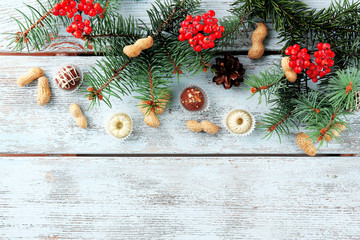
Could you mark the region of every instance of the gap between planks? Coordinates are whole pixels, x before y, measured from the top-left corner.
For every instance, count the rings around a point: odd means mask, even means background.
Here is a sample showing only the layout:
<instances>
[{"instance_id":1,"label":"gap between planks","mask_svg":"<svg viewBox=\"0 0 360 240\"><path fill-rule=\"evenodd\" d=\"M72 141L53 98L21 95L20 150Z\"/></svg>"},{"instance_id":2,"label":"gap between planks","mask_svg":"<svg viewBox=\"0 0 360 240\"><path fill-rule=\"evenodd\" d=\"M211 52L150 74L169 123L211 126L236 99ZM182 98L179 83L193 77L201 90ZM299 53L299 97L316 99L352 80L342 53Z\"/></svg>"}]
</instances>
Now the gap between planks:
<instances>
[{"instance_id":1,"label":"gap between planks","mask_svg":"<svg viewBox=\"0 0 360 240\"><path fill-rule=\"evenodd\" d=\"M191 158L196 157L200 158L209 157L216 157L220 158L233 157L268 157L272 158L277 157L300 157L307 158L311 157L304 154L38 154L34 153L28 154L11 154L5 153L7 154L0 154L0 158L3 157L44 157L65 157L63 158L72 157L120 157L135 158L142 157L146 158L147 157L155 157L153 158L160 157L169 158L174 157ZM360 154L319 154L314 157L316 158L339 157L359 157Z\"/></svg>"},{"instance_id":2,"label":"gap between planks","mask_svg":"<svg viewBox=\"0 0 360 240\"><path fill-rule=\"evenodd\" d=\"M80 51L78 52L34 52L29 53L19 52L0 52L0 56L87 56L85 57L94 56L98 57L100 56L104 56L104 54L102 53L95 54L94 52L90 52ZM228 50L230 51L221 51L217 52L217 55L223 55L227 53L231 53L233 55L239 55L243 56L244 55L248 55L248 51L234 51ZM280 55L282 51L265 51L266 52L262 55L264 56L275 55Z\"/></svg>"}]
</instances>

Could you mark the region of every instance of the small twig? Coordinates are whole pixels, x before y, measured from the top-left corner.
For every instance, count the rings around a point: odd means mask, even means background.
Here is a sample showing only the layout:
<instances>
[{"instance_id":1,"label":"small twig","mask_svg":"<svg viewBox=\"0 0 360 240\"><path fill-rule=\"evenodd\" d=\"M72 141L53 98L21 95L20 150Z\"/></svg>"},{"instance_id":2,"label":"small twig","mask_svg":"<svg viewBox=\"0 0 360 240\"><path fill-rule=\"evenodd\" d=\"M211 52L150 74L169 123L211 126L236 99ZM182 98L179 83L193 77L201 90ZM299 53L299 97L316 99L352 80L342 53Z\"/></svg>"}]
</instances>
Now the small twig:
<instances>
[{"instance_id":1,"label":"small twig","mask_svg":"<svg viewBox=\"0 0 360 240\"><path fill-rule=\"evenodd\" d=\"M204 66L204 69L208 69L206 68L207 66L207 64L204 59L203 56L202 52L200 52L201 61L203 66Z\"/></svg>"},{"instance_id":2,"label":"small twig","mask_svg":"<svg viewBox=\"0 0 360 240\"><path fill-rule=\"evenodd\" d=\"M53 8L52 8L47 12L39 19L28 29L24 32L19 34L18 39L16 40L19 40L22 36L26 41L26 38L30 31L34 29L37 25L41 24L43 27L42 22L43 20L50 15L53 10Z\"/></svg>"},{"instance_id":3,"label":"small twig","mask_svg":"<svg viewBox=\"0 0 360 240\"><path fill-rule=\"evenodd\" d=\"M180 6L178 6L173 9L173 11L170 15L165 21L162 25L152 36L153 38L160 33L163 29L168 23L172 18L174 14L175 14L178 9L178 7L179 7L183 4L185 0L181 0L180 4L178 5Z\"/></svg>"},{"instance_id":4,"label":"small twig","mask_svg":"<svg viewBox=\"0 0 360 240\"><path fill-rule=\"evenodd\" d=\"M295 109L295 106L282 120L275 124L271 127L268 129L268 132L274 131L276 127L283 123L292 113Z\"/></svg>"},{"instance_id":5,"label":"small twig","mask_svg":"<svg viewBox=\"0 0 360 240\"><path fill-rule=\"evenodd\" d=\"M242 23L246 18L246 13L240 20L238 24L230 31L229 31L221 36L224 38L230 34L234 32L239 28Z\"/></svg>"},{"instance_id":6,"label":"small twig","mask_svg":"<svg viewBox=\"0 0 360 240\"><path fill-rule=\"evenodd\" d=\"M125 68L131 61L132 60L128 60L120 69L116 71L114 75L104 84L96 91L97 96L100 92L101 92L116 78Z\"/></svg>"},{"instance_id":7,"label":"small twig","mask_svg":"<svg viewBox=\"0 0 360 240\"><path fill-rule=\"evenodd\" d=\"M99 38L114 37L118 37L129 38L134 37L132 38L140 39L141 37L142 36L131 35L115 34L102 34L100 35L87 35L86 38L88 39Z\"/></svg>"},{"instance_id":8,"label":"small twig","mask_svg":"<svg viewBox=\"0 0 360 240\"><path fill-rule=\"evenodd\" d=\"M100 17L103 18L104 18L104 16L107 10L109 3L110 0L107 0L105 7L103 11L103 12Z\"/></svg>"},{"instance_id":9,"label":"small twig","mask_svg":"<svg viewBox=\"0 0 360 240\"><path fill-rule=\"evenodd\" d=\"M285 74L280 80L271 84L258 87L259 88L255 88L255 91L252 93L254 94L259 91L262 90L264 90L273 86L277 84L286 79Z\"/></svg>"},{"instance_id":10,"label":"small twig","mask_svg":"<svg viewBox=\"0 0 360 240\"><path fill-rule=\"evenodd\" d=\"M181 74L179 67L180 66L177 66L173 59L171 57L170 53L168 52L166 47L164 43L162 42L161 42L166 54L167 54L167 55L169 59L173 65L175 69L176 72L180 72L178 73Z\"/></svg>"},{"instance_id":11,"label":"small twig","mask_svg":"<svg viewBox=\"0 0 360 240\"><path fill-rule=\"evenodd\" d=\"M334 120L337 115L338 111L338 109L337 107L334 113L331 118L331 119L327 125L324 129L321 129L320 134L318 138L318 141L321 141L326 134L330 129L331 125L332 125Z\"/></svg>"},{"instance_id":12,"label":"small twig","mask_svg":"<svg viewBox=\"0 0 360 240\"><path fill-rule=\"evenodd\" d=\"M148 65L149 77L150 84L150 88L151 100L153 104L155 102L154 99L155 101L154 96L153 83L152 78L153 80L152 76L151 67L149 63Z\"/></svg>"}]
</instances>

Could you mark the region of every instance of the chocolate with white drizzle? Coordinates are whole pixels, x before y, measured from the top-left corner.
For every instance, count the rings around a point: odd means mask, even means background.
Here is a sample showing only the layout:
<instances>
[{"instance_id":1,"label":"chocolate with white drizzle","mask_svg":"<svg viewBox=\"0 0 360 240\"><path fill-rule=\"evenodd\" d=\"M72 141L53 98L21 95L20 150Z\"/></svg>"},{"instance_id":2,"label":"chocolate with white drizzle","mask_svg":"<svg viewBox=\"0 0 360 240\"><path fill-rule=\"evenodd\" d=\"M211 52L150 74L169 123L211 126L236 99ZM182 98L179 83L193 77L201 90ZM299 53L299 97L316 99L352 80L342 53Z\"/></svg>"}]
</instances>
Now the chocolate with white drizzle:
<instances>
[{"instance_id":1,"label":"chocolate with white drizzle","mask_svg":"<svg viewBox=\"0 0 360 240\"><path fill-rule=\"evenodd\" d=\"M71 66L64 66L58 71L56 76L54 78L59 87L65 90L72 90L77 87L80 83L81 79L80 74L75 67Z\"/></svg>"}]
</instances>

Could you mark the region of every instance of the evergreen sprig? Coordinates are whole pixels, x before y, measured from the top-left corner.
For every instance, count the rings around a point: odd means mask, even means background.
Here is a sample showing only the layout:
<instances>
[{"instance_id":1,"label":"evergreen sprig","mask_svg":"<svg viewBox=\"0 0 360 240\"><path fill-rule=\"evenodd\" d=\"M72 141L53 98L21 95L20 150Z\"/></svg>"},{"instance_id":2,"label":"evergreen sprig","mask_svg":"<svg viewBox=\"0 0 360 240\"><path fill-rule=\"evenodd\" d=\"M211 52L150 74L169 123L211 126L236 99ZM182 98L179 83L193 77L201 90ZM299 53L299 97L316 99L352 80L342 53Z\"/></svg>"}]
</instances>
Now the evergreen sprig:
<instances>
[{"instance_id":1,"label":"evergreen sprig","mask_svg":"<svg viewBox=\"0 0 360 240\"><path fill-rule=\"evenodd\" d=\"M262 99L264 99L267 105L270 100L272 96L277 94L279 88L285 87L286 86L284 82L285 81L287 81L283 73L278 66L275 66L275 68L271 70L266 70L263 72L261 72L257 75L250 74L244 81L246 85L250 86L251 88L252 94L250 98L255 96L256 93L260 94L259 95L259 105L262 101Z\"/></svg>"},{"instance_id":2,"label":"evergreen sprig","mask_svg":"<svg viewBox=\"0 0 360 240\"><path fill-rule=\"evenodd\" d=\"M84 37L86 41L85 46L88 49L90 45L96 54L117 55L121 55L122 51L122 48L117 46L125 46L134 43L138 39L147 36L146 32L145 32L139 27L139 23L137 19L130 17L126 18L120 15L113 15L109 14L102 18L98 16L93 26L93 32L89 35L85 35Z\"/></svg>"},{"instance_id":3,"label":"evergreen sprig","mask_svg":"<svg viewBox=\"0 0 360 240\"><path fill-rule=\"evenodd\" d=\"M101 52L107 55L106 59L100 61L85 78L85 82L90 86L90 91L85 95L92 100L92 105L100 102L99 98L104 100L110 106L110 97L113 96L120 98L121 95L128 94L137 86L136 91L141 94L140 99L150 101L154 104L165 93L169 91L170 78L176 73L178 79L185 69L189 73L194 74L207 69L213 54L211 50L200 53L196 53L189 45L184 42L180 42L177 37L180 24L185 18L187 14L193 14L198 11L199 1L195 0L179 0L171 1L169 0L161 2L157 0L147 12L150 19L151 27L139 23L136 19L113 15L107 16L103 19L99 18L92 34L86 37L88 41L94 48L96 52L107 49ZM154 38L154 43L152 47L144 51L138 57L130 59L123 54L122 49L127 45L133 44L138 39L149 35ZM122 73L118 73L116 69L121 69ZM128 76L127 72L133 73ZM150 67L150 70L144 71Z\"/></svg>"},{"instance_id":4,"label":"evergreen sprig","mask_svg":"<svg viewBox=\"0 0 360 240\"><path fill-rule=\"evenodd\" d=\"M55 17L52 15L52 11L55 1L48 0L46 4L42 4L39 0L37 0L38 5L39 3L39 8L37 9L32 6L26 4L29 11L26 13L17 9L17 10L23 17L23 21L21 21L16 18L12 18L17 24L20 30L16 33L9 34L13 36L8 46L13 45L13 51L21 51L26 48L28 52L34 49L39 51L46 45L50 43L58 34L60 27L70 22L66 17Z\"/></svg>"},{"instance_id":5,"label":"evergreen sprig","mask_svg":"<svg viewBox=\"0 0 360 240\"><path fill-rule=\"evenodd\" d=\"M319 142L318 149L325 143L326 139L326 135L330 136L333 139L340 141L340 138L334 134L333 130L339 132L339 128L337 124L344 125L345 127L349 127L344 120L345 116L351 113L339 110L339 108L332 106L328 107L328 111L322 112L322 117L315 120L310 118L305 128L310 138L315 142Z\"/></svg>"},{"instance_id":6,"label":"evergreen sprig","mask_svg":"<svg viewBox=\"0 0 360 240\"><path fill-rule=\"evenodd\" d=\"M274 26L279 35L280 41L285 43L283 50L289 46L296 43L313 50L318 42L326 42L330 43L336 53L335 61L341 68L345 68L360 60L360 31L358 27L360 24L360 5L359 1L342 0L334 1L328 8L319 10L311 8L306 4L299 0L237 0L233 5L232 12L238 16L243 16L246 11L248 20L261 20L265 22L270 21Z\"/></svg>"},{"instance_id":7,"label":"evergreen sprig","mask_svg":"<svg viewBox=\"0 0 360 240\"><path fill-rule=\"evenodd\" d=\"M289 136L292 130L298 130L298 122L293 116L294 111L296 107L291 107L289 106L285 107L275 104L275 107L271 108L270 112L261 117L261 123L259 126L260 129L264 129L266 131L266 135L264 137L268 139L272 137L275 132L278 137L281 143L281 137L285 135Z\"/></svg>"},{"instance_id":8,"label":"evergreen sprig","mask_svg":"<svg viewBox=\"0 0 360 240\"><path fill-rule=\"evenodd\" d=\"M296 105L295 104L294 116L298 118L303 123L307 123L310 121L317 121L323 117L325 113L328 113L330 105L329 106L328 100L329 99L325 98L324 93L318 91L312 90L310 90L308 94L302 95L304 94L298 94L298 98L293 99L293 100Z\"/></svg>"},{"instance_id":9,"label":"evergreen sprig","mask_svg":"<svg viewBox=\"0 0 360 240\"><path fill-rule=\"evenodd\" d=\"M170 80L170 76L164 75L162 69L163 67L156 58L156 52L149 51L139 57L142 64L138 66L139 70L134 79L138 84L135 90L141 96L135 96L135 98L146 101L150 101L150 103L145 106L139 106L143 108L147 108L147 112L154 108L157 113L158 109L154 106L162 106L163 100L165 101L168 97L170 93L169 86L171 82Z\"/></svg>"},{"instance_id":10,"label":"evergreen sprig","mask_svg":"<svg viewBox=\"0 0 360 240\"><path fill-rule=\"evenodd\" d=\"M354 109L356 105L355 100L355 92L360 90L360 70L356 68L348 68L350 69L342 70L336 72L337 76L330 79L329 83L327 88L329 101L332 105L337 107L341 109L347 110Z\"/></svg>"}]
</instances>

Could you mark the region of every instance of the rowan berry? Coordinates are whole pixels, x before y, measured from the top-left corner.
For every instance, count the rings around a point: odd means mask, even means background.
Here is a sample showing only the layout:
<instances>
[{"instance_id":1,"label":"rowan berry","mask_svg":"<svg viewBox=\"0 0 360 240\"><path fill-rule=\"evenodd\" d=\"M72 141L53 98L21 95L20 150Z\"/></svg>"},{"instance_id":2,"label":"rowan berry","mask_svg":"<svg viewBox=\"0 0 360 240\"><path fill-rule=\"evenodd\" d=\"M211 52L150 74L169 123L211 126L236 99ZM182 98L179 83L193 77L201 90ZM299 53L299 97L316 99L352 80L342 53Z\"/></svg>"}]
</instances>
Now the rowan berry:
<instances>
[{"instance_id":1,"label":"rowan berry","mask_svg":"<svg viewBox=\"0 0 360 240\"><path fill-rule=\"evenodd\" d=\"M86 26L90 26L91 23L90 20L89 21L88 19L84 21L84 25Z\"/></svg>"},{"instance_id":2,"label":"rowan berry","mask_svg":"<svg viewBox=\"0 0 360 240\"><path fill-rule=\"evenodd\" d=\"M85 27L84 30L85 34L89 35L92 31L92 28L89 26Z\"/></svg>"},{"instance_id":3,"label":"rowan berry","mask_svg":"<svg viewBox=\"0 0 360 240\"><path fill-rule=\"evenodd\" d=\"M52 12L54 16L58 16L59 14L59 10L55 9L54 8Z\"/></svg>"},{"instance_id":4,"label":"rowan berry","mask_svg":"<svg viewBox=\"0 0 360 240\"><path fill-rule=\"evenodd\" d=\"M90 10L88 15L91 17L95 17L97 14L96 10L94 9L92 9Z\"/></svg>"},{"instance_id":5,"label":"rowan berry","mask_svg":"<svg viewBox=\"0 0 360 240\"><path fill-rule=\"evenodd\" d=\"M193 17L191 15L187 15L185 19L185 20L189 22L193 20Z\"/></svg>"},{"instance_id":6,"label":"rowan berry","mask_svg":"<svg viewBox=\"0 0 360 240\"><path fill-rule=\"evenodd\" d=\"M82 3L79 3L78 6L78 10L80 11L84 11L84 6L86 6Z\"/></svg>"},{"instance_id":7,"label":"rowan berry","mask_svg":"<svg viewBox=\"0 0 360 240\"><path fill-rule=\"evenodd\" d=\"M66 29L66 30L68 33L72 33L73 31L73 30L72 26L68 26Z\"/></svg>"},{"instance_id":8,"label":"rowan berry","mask_svg":"<svg viewBox=\"0 0 360 240\"><path fill-rule=\"evenodd\" d=\"M65 16L66 14L66 12L62 9L59 10L59 15L61 16Z\"/></svg>"},{"instance_id":9,"label":"rowan berry","mask_svg":"<svg viewBox=\"0 0 360 240\"><path fill-rule=\"evenodd\" d=\"M79 15L75 15L74 18L74 22L82 22L82 16L78 14Z\"/></svg>"},{"instance_id":10,"label":"rowan berry","mask_svg":"<svg viewBox=\"0 0 360 240\"><path fill-rule=\"evenodd\" d=\"M74 33L74 37L77 38L81 38L82 34L80 30L76 30Z\"/></svg>"},{"instance_id":11,"label":"rowan berry","mask_svg":"<svg viewBox=\"0 0 360 240\"><path fill-rule=\"evenodd\" d=\"M323 48L323 43L318 43L317 46L318 50L322 50Z\"/></svg>"}]
</instances>

